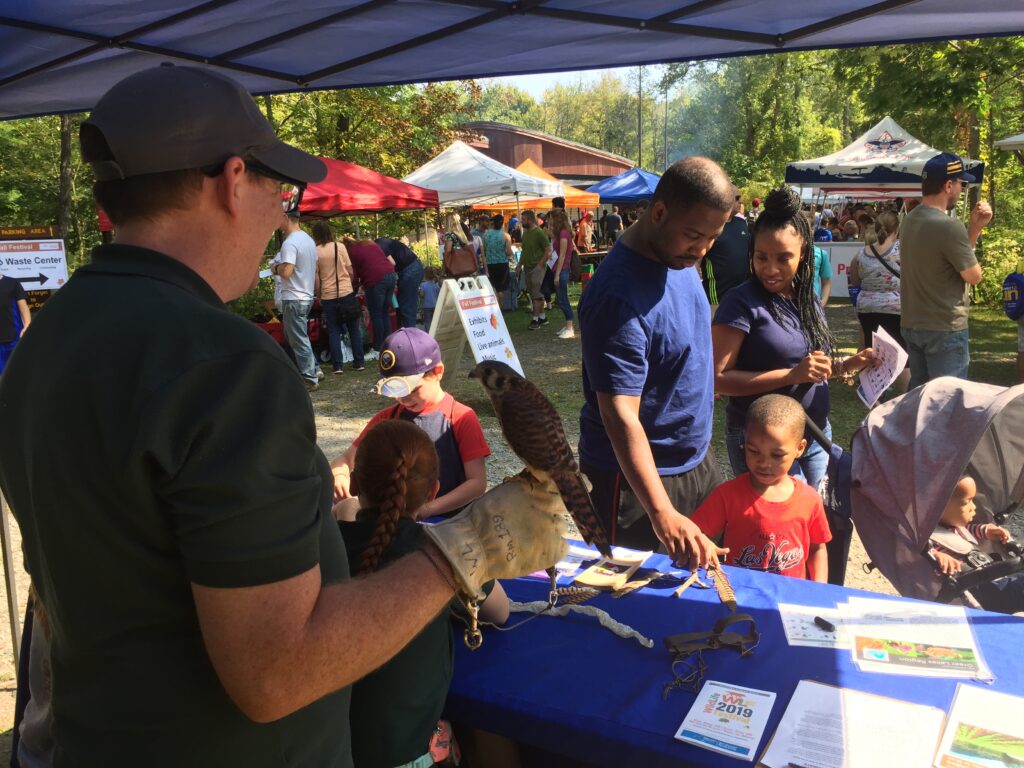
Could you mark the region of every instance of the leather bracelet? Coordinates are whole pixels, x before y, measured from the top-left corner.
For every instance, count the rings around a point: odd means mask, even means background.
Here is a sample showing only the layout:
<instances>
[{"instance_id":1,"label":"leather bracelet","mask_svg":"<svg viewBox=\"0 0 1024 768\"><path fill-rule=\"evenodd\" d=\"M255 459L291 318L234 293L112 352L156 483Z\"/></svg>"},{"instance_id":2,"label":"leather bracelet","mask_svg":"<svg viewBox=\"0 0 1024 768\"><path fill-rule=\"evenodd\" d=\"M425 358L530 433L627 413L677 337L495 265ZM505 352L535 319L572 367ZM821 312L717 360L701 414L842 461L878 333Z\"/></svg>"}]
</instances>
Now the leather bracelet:
<instances>
[{"instance_id":1,"label":"leather bracelet","mask_svg":"<svg viewBox=\"0 0 1024 768\"><path fill-rule=\"evenodd\" d=\"M850 358L846 357L841 360L836 367L838 371L831 377L840 380L844 383L852 385L855 374L847 371L845 365Z\"/></svg>"}]
</instances>

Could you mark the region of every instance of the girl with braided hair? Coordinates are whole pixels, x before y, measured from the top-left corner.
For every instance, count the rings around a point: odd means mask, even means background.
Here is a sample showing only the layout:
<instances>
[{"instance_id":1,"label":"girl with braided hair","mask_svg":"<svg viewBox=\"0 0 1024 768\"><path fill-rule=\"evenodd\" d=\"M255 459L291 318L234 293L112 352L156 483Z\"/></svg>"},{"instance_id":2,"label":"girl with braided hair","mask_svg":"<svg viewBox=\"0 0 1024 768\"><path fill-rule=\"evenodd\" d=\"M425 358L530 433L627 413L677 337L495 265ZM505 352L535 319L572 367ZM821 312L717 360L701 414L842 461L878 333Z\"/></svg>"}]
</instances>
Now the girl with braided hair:
<instances>
[{"instance_id":1,"label":"girl with braided hair","mask_svg":"<svg viewBox=\"0 0 1024 768\"><path fill-rule=\"evenodd\" d=\"M350 716L354 764L363 768L393 768L408 765L434 765L426 756L435 753L438 733L450 734L450 728L439 720L453 672L453 638L448 614L443 612L390 662L353 685ZM418 426L404 420L385 420L368 429L356 451L351 489L357 493L361 508L354 522L339 521L349 558L358 575L367 575L417 548L423 540L422 527L413 520L413 512L435 496L439 487L437 454L431 439ZM503 624L508 615L508 599L497 582L481 607L480 619Z\"/></svg>"},{"instance_id":2,"label":"girl with braided hair","mask_svg":"<svg viewBox=\"0 0 1024 768\"><path fill-rule=\"evenodd\" d=\"M829 330L823 309L813 290L813 241L808 220L800 213L800 199L794 191L785 185L769 193L762 213L751 227L750 260L753 277L727 294L715 315L712 328L716 392L730 396L726 414L726 441L730 462L736 476L748 470L743 448L743 429L749 406L761 395L771 393L787 395L799 401L810 418L830 437L828 379L841 376L845 378L873 363L870 348L844 360L838 357L837 342ZM816 441L809 439L807 448L793 464L790 472L816 489L827 471L828 455ZM840 569L845 570L846 554L829 550L830 582ZM833 536L833 540L841 543L842 537Z\"/></svg>"}]
</instances>

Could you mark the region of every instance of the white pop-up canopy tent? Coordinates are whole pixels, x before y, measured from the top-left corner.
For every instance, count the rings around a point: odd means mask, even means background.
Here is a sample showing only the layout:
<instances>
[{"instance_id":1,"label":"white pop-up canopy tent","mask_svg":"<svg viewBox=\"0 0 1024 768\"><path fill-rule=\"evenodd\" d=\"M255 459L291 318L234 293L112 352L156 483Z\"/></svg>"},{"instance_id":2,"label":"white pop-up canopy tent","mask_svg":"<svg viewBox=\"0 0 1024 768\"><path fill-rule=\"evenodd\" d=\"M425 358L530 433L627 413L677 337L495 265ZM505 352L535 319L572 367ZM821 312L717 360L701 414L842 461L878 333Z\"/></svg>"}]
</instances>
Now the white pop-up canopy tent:
<instances>
[{"instance_id":1,"label":"white pop-up canopy tent","mask_svg":"<svg viewBox=\"0 0 1024 768\"><path fill-rule=\"evenodd\" d=\"M788 163L786 173L786 183L824 191L831 195L846 195L854 197L916 196L920 194L921 175L925 162L941 152L911 135L890 116L886 116L845 148L829 155L813 159ZM980 182L985 166L979 161L964 159L966 170Z\"/></svg>"},{"instance_id":2,"label":"white pop-up canopy tent","mask_svg":"<svg viewBox=\"0 0 1024 768\"><path fill-rule=\"evenodd\" d=\"M1015 153L1019 161L1024 165L1024 133L1023 133L995 142L995 146L1004 151L1011 151Z\"/></svg>"},{"instance_id":3,"label":"white pop-up canopy tent","mask_svg":"<svg viewBox=\"0 0 1024 768\"><path fill-rule=\"evenodd\" d=\"M1019 151L1024 150L1024 133L1023 133L994 142L996 146L1002 150L1013 151Z\"/></svg>"},{"instance_id":4,"label":"white pop-up canopy tent","mask_svg":"<svg viewBox=\"0 0 1024 768\"><path fill-rule=\"evenodd\" d=\"M407 183L437 191L440 206L459 206L486 203L507 203L526 198L550 198L564 195L564 185L560 182L552 181L525 174L484 155L461 141L455 141L451 146L403 179Z\"/></svg>"}]
</instances>

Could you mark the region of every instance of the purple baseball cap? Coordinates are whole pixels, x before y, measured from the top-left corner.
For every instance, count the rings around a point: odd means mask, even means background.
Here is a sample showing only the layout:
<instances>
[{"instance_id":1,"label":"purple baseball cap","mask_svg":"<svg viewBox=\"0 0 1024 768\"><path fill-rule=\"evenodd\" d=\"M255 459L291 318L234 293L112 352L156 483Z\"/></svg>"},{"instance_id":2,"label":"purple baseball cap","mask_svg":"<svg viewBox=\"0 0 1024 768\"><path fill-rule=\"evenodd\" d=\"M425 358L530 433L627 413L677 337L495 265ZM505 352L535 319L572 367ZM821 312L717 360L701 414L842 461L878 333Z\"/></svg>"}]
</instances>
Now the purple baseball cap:
<instances>
[{"instance_id":1,"label":"purple baseball cap","mask_svg":"<svg viewBox=\"0 0 1024 768\"><path fill-rule=\"evenodd\" d=\"M402 328L386 338L379 356L379 368L383 377L377 382L376 389L378 394L395 398L407 397L419 385L425 374L435 369L442 361L439 347L435 339L425 332L416 328Z\"/></svg>"}]
</instances>

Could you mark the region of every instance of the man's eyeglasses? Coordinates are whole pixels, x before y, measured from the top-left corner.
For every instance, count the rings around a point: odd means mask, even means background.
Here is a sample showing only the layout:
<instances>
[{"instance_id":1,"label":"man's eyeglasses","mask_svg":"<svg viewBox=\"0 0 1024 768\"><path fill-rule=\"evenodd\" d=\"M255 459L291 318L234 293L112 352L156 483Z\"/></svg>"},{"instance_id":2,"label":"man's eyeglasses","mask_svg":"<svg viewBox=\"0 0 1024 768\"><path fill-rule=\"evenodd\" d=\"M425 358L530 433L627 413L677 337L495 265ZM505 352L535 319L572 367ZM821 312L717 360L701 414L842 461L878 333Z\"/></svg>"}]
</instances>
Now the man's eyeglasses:
<instances>
[{"instance_id":1,"label":"man's eyeglasses","mask_svg":"<svg viewBox=\"0 0 1024 768\"><path fill-rule=\"evenodd\" d=\"M247 170L259 176L279 182L281 206L284 213L290 214L298 211L306 185L287 178L256 160L246 156L243 160ZM207 166L200 169L204 174L210 177L215 177L221 174L225 165L221 164Z\"/></svg>"}]
</instances>

